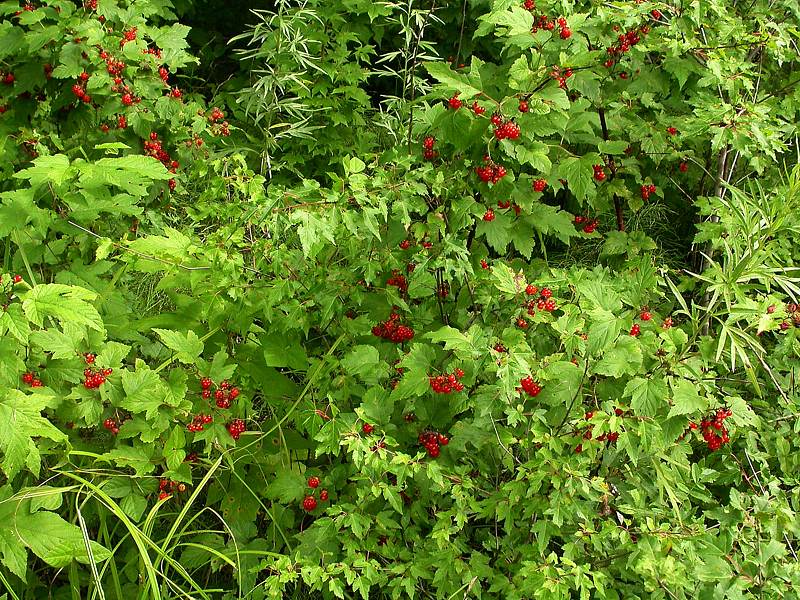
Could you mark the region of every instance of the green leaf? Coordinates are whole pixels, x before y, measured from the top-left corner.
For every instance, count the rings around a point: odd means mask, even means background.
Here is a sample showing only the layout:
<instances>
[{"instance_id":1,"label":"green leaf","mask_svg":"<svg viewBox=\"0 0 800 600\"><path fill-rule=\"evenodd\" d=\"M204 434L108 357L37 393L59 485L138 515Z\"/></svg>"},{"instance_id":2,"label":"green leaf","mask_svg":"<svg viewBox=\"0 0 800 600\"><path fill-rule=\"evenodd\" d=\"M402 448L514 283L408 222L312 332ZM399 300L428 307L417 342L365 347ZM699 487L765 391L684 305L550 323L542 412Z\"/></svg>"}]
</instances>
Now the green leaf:
<instances>
[{"instance_id":1,"label":"green leaf","mask_svg":"<svg viewBox=\"0 0 800 600\"><path fill-rule=\"evenodd\" d=\"M8 389L0 403L0 450L3 454L2 468L9 480L13 479L24 466L38 477L41 461L38 447L33 438L45 437L56 442L64 442L68 437L41 415L41 412L53 398L44 394L26 394L19 390Z\"/></svg>"},{"instance_id":2,"label":"green leaf","mask_svg":"<svg viewBox=\"0 0 800 600\"><path fill-rule=\"evenodd\" d=\"M668 418L678 415L691 414L705 411L709 404L707 399L700 396L695 385L691 382L683 379L673 379L671 385L673 396L673 405L668 414Z\"/></svg>"},{"instance_id":3,"label":"green leaf","mask_svg":"<svg viewBox=\"0 0 800 600\"><path fill-rule=\"evenodd\" d=\"M60 154L44 156L36 158L33 162L34 166L15 173L13 178L22 179L28 179L31 187L35 189L46 183L51 183L57 186L61 185L66 179L69 173L70 167L70 163L67 156Z\"/></svg>"},{"instance_id":4,"label":"green leaf","mask_svg":"<svg viewBox=\"0 0 800 600\"><path fill-rule=\"evenodd\" d=\"M125 393L124 399L119 403L120 407L135 413L145 413L145 418L151 420L157 416L159 407L163 404L165 396L164 385L156 372L152 371L142 360L136 360L136 371L126 370L122 371L121 378L122 386Z\"/></svg>"},{"instance_id":5,"label":"green leaf","mask_svg":"<svg viewBox=\"0 0 800 600\"><path fill-rule=\"evenodd\" d=\"M426 62L425 67L430 75L449 89L459 92L459 97L463 102L480 94L479 82L472 82L468 76L454 72L447 63L441 62Z\"/></svg>"},{"instance_id":6,"label":"green leaf","mask_svg":"<svg viewBox=\"0 0 800 600\"><path fill-rule=\"evenodd\" d=\"M78 340L72 338L62 331L52 328L45 330L35 331L30 335L31 342L39 346L43 351L52 353L52 359L67 359L76 357L79 353L79 349L77 345Z\"/></svg>"},{"instance_id":7,"label":"green leaf","mask_svg":"<svg viewBox=\"0 0 800 600\"><path fill-rule=\"evenodd\" d=\"M175 470L179 468L183 462L186 456L185 447L186 442L185 437L184 426L181 424L174 426L166 442L165 442L163 451L167 466L171 470Z\"/></svg>"},{"instance_id":8,"label":"green leaf","mask_svg":"<svg viewBox=\"0 0 800 600\"><path fill-rule=\"evenodd\" d=\"M612 377L619 377L625 374L635 374L642 366L643 356L639 342L633 336L621 336L610 348L606 349L601 360L592 369L593 373L600 374Z\"/></svg>"},{"instance_id":9,"label":"green leaf","mask_svg":"<svg viewBox=\"0 0 800 600\"><path fill-rule=\"evenodd\" d=\"M185 334L176 331L160 329L154 329L155 332L166 346L175 352L177 360L186 364L194 364L203 352L204 344L193 331L189 331Z\"/></svg>"},{"instance_id":10,"label":"green leaf","mask_svg":"<svg viewBox=\"0 0 800 600\"><path fill-rule=\"evenodd\" d=\"M559 177L567 181L569 189L575 196L578 201L582 201L594 195L593 172L591 164L587 164L586 158L568 157L559 162Z\"/></svg>"},{"instance_id":11,"label":"green leaf","mask_svg":"<svg viewBox=\"0 0 800 600\"><path fill-rule=\"evenodd\" d=\"M620 320L612 313L603 309L594 309L588 312L588 316L592 319L588 330L587 351L592 354L597 354L612 346L612 345L619 335L621 328Z\"/></svg>"},{"instance_id":12,"label":"green leaf","mask_svg":"<svg viewBox=\"0 0 800 600\"><path fill-rule=\"evenodd\" d=\"M94 292L78 287L59 284L41 284L22 294L23 308L25 314L30 321L39 327L43 325L45 317L52 317L63 323L68 323L84 325L98 331L104 331L103 322L98 312L89 302L94 301L97 296Z\"/></svg>"},{"instance_id":13,"label":"green leaf","mask_svg":"<svg viewBox=\"0 0 800 600\"><path fill-rule=\"evenodd\" d=\"M630 144L628 141L616 140L604 140L599 142L598 147L598 151L603 154L612 154L616 155L623 154Z\"/></svg>"},{"instance_id":14,"label":"green leaf","mask_svg":"<svg viewBox=\"0 0 800 600\"><path fill-rule=\"evenodd\" d=\"M650 378L637 377L629 381L625 388L624 395L631 398L631 406L637 415L653 417L660 414L662 408L668 405L668 399L669 391L663 378L655 376Z\"/></svg>"},{"instance_id":15,"label":"green leaf","mask_svg":"<svg viewBox=\"0 0 800 600\"><path fill-rule=\"evenodd\" d=\"M284 504L292 503L299 500L304 496L306 487L306 478L300 473L287 468L283 468L278 472L273 480L268 485L265 491L266 498L279 501Z\"/></svg>"},{"instance_id":16,"label":"green leaf","mask_svg":"<svg viewBox=\"0 0 800 600\"><path fill-rule=\"evenodd\" d=\"M343 368L351 375L360 375L362 379L371 374L371 372L376 371L380 360L379 352L374 346L368 345L357 345L352 348L352 350L345 355L341 362Z\"/></svg>"},{"instance_id":17,"label":"green leaf","mask_svg":"<svg viewBox=\"0 0 800 600\"><path fill-rule=\"evenodd\" d=\"M18 341L23 344L27 345L30 332L30 326L28 321L23 314L22 307L17 303L13 303L7 310L0 312L0 337L9 333Z\"/></svg>"}]
</instances>

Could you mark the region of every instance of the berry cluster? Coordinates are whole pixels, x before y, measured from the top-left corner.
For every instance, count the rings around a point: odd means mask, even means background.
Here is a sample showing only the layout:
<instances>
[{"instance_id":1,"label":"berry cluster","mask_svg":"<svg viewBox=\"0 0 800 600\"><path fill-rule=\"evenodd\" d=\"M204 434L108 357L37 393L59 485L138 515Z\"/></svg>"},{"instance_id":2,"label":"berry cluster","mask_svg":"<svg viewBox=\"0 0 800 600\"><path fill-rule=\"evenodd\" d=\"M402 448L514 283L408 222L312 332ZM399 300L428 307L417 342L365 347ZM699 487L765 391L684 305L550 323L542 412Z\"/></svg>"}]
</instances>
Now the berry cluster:
<instances>
[{"instance_id":1,"label":"berry cluster","mask_svg":"<svg viewBox=\"0 0 800 600\"><path fill-rule=\"evenodd\" d=\"M617 41L618 43L608 47L607 50L609 57L604 63L605 68L612 68L622 56L629 51L631 47L637 44L641 41L641 35L646 35L651 29L646 25L640 28L636 28L619 34Z\"/></svg>"},{"instance_id":2,"label":"berry cluster","mask_svg":"<svg viewBox=\"0 0 800 600\"><path fill-rule=\"evenodd\" d=\"M593 176L596 181L601 182L606 179L606 174L603 165L593 165L593 172L594 170Z\"/></svg>"},{"instance_id":3,"label":"berry cluster","mask_svg":"<svg viewBox=\"0 0 800 600\"><path fill-rule=\"evenodd\" d=\"M581 227L584 233L590 234L594 232L599 224L599 220L595 218L596 219L590 219L589 217L578 215L576 215L574 219L574 223L580 227Z\"/></svg>"},{"instance_id":4,"label":"berry cluster","mask_svg":"<svg viewBox=\"0 0 800 600\"><path fill-rule=\"evenodd\" d=\"M518 107L519 112L525 113L529 112L529 104L527 100L523 99L522 98L519 102Z\"/></svg>"},{"instance_id":5,"label":"berry cluster","mask_svg":"<svg viewBox=\"0 0 800 600\"><path fill-rule=\"evenodd\" d=\"M79 81L72 85L71 90L74 95L82 102L87 104L91 102L91 98L86 91L85 87L90 77L89 73L83 71L79 77Z\"/></svg>"},{"instance_id":6,"label":"berry cluster","mask_svg":"<svg viewBox=\"0 0 800 600\"><path fill-rule=\"evenodd\" d=\"M368 423L364 423L362 426L362 431L365 435L369 435L373 432L375 428L372 424Z\"/></svg>"},{"instance_id":7,"label":"berry cluster","mask_svg":"<svg viewBox=\"0 0 800 600\"><path fill-rule=\"evenodd\" d=\"M126 43L133 41L137 38L137 27L133 27L123 32L123 36L120 42L120 48L124 47Z\"/></svg>"},{"instance_id":8,"label":"berry cluster","mask_svg":"<svg viewBox=\"0 0 800 600\"><path fill-rule=\"evenodd\" d=\"M453 392L460 392L464 390L464 386L460 381L464 375L463 369L462 371L459 367L449 374L446 373L434 376L429 376L429 381L431 389L436 393L445 394L449 394Z\"/></svg>"},{"instance_id":9,"label":"berry cluster","mask_svg":"<svg viewBox=\"0 0 800 600\"><path fill-rule=\"evenodd\" d=\"M459 93L457 92L448 100L448 104L451 109L456 110L460 109L463 105L463 103L458 97Z\"/></svg>"},{"instance_id":10,"label":"berry cluster","mask_svg":"<svg viewBox=\"0 0 800 600\"><path fill-rule=\"evenodd\" d=\"M236 418L232 420L226 425L226 429L234 440L238 440L241 434L246 431L246 426L244 420Z\"/></svg>"},{"instance_id":11,"label":"berry cluster","mask_svg":"<svg viewBox=\"0 0 800 600\"><path fill-rule=\"evenodd\" d=\"M548 31L554 31L557 25L559 29L559 35L561 39L565 40L570 38L572 33L565 18L561 17L551 21L546 14L542 14L535 17L531 32L535 34L541 29ZM525 0L523 6L526 10L535 11L535 0Z\"/></svg>"},{"instance_id":12,"label":"berry cluster","mask_svg":"<svg viewBox=\"0 0 800 600\"><path fill-rule=\"evenodd\" d=\"M679 132L675 127L671 126L666 130L669 135L674 136L678 134Z\"/></svg>"},{"instance_id":13,"label":"berry cluster","mask_svg":"<svg viewBox=\"0 0 800 600\"><path fill-rule=\"evenodd\" d=\"M528 301L525 305L528 310L528 314L532 316L535 314L535 309L551 312L556 309L556 302L552 298L552 290L546 287L542 288L541 293L538 288L538 287L532 284L528 284L525 289L525 294L529 296L534 296L539 294L539 299L535 301L533 300Z\"/></svg>"},{"instance_id":14,"label":"berry cluster","mask_svg":"<svg viewBox=\"0 0 800 600\"><path fill-rule=\"evenodd\" d=\"M590 423L582 434L582 438L588 441L594 439L599 442L607 442L611 444L616 443L619 436L619 432L612 432L604 433L593 439L593 427ZM615 409L615 415L621 417L625 416L625 411L617 406ZM593 418L594 414L591 410L585 413L585 420L589 421ZM575 449L575 453L580 453L583 449L582 444L578 444ZM579 434L580 432L580 428L574 433Z\"/></svg>"},{"instance_id":15,"label":"berry cluster","mask_svg":"<svg viewBox=\"0 0 800 600\"><path fill-rule=\"evenodd\" d=\"M156 132L151 132L149 142L147 139L144 143L144 149L145 155L155 158L161 162L170 172L174 174L180 166L178 160L173 160L168 152L164 149L161 141L160 141ZM170 178L169 183L170 189L174 190L176 185L175 180Z\"/></svg>"},{"instance_id":16,"label":"berry cluster","mask_svg":"<svg viewBox=\"0 0 800 600\"><path fill-rule=\"evenodd\" d=\"M443 434L433 431L425 431L419 434L418 439L419 444L425 448L428 455L432 458L437 458L440 454L440 446L446 446L449 442L449 438Z\"/></svg>"},{"instance_id":17,"label":"berry cluster","mask_svg":"<svg viewBox=\"0 0 800 600\"><path fill-rule=\"evenodd\" d=\"M471 105L471 109L476 116L480 116L483 115L486 111L487 110L476 101L473 101L473 104Z\"/></svg>"},{"instance_id":18,"label":"berry cluster","mask_svg":"<svg viewBox=\"0 0 800 600\"><path fill-rule=\"evenodd\" d=\"M656 186L652 184L646 185L648 184L643 184L640 189L641 195L642 200L648 200L651 194L655 193L656 189Z\"/></svg>"},{"instance_id":19,"label":"berry cluster","mask_svg":"<svg viewBox=\"0 0 800 600\"><path fill-rule=\"evenodd\" d=\"M523 391L527 394L532 397L538 396L542 389L541 385L537 382L533 380L532 376L527 376L520 380L520 386L517 391Z\"/></svg>"},{"instance_id":20,"label":"berry cluster","mask_svg":"<svg viewBox=\"0 0 800 600\"><path fill-rule=\"evenodd\" d=\"M191 422L187 426L187 430L191 432L203 432L205 425L209 424L213 422L213 418L211 415L203 414L199 414L194 416Z\"/></svg>"},{"instance_id":21,"label":"berry cluster","mask_svg":"<svg viewBox=\"0 0 800 600\"><path fill-rule=\"evenodd\" d=\"M436 141L435 137L431 136L426 136L424 139L422 144L423 148L423 157L425 160L432 161L438 156L438 152L434 148Z\"/></svg>"},{"instance_id":22,"label":"berry cluster","mask_svg":"<svg viewBox=\"0 0 800 600\"><path fill-rule=\"evenodd\" d=\"M22 382L34 388L38 387L42 387L43 385L42 381L36 377L34 373L30 372L27 372L22 375Z\"/></svg>"},{"instance_id":23,"label":"berry cluster","mask_svg":"<svg viewBox=\"0 0 800 600\"><path fill-rule=\"evenodd\" d=\"M679 170L681 173L685 173L688 171L689 167L688 163L684 161L681 161L679 165Z\"/></svg>"},{"instance_id":24,"label":"berry cluster","mask_svg":"<svg viewBox=\"0 0 800 600\"><path fill-rule=\"evenodd\" d=\"M729 436L728 431L724 424L725 420L733 414L730 409L721 408L710 418L703 419L700 424L703 438L706 443L709 450L714 451L718 450L723 445L729 442ZM689 425L694 429L697 426L693 423Z\"/></svg>"},{"instance_id":25,"label":"berry cluster","mask_svg":"<svg viewBox=\"0 0 800 600\"><path fill-rule=\"evenodd\" d=\"M219 409L226 409L230 408L232 401L236 399L240 394L239 388L233 386L227 381L222 381L213 393L216 405ZM209 399L213 396L211 389L214 383L210 378L205 377L200 380L202 399Z\"/></svg>"},{"instance_id":26,"label":"berry cluster","mask_svg":"<svg viewBox=\"0 0 800 600\"><path fill-rule=\"evenodd\" d=\"M163 501L167 499L176 492L182 493L186 491L187 487L184 483L180 483L166 479L161 479L159 482L159 492L158 499Z\"/></svg>"},{"instance_id":27,"label":"berry cluster","mask_svg":"<svg viewBox=\"0 0 800 600\"><path fill-rule=\"evenodd\" d=\"M318 504L317 500L313 494L313 491L305 496L302 502L302 507L306 512L311 512L317 508ZM313 490L318 488L321 482L319 477L315 476L308 477L307 486ZM319 495L320 501L327 501L329 498L329 494L326 489L322 489Z\"/></svg>"},{"instance_id":28,"label":"berry cluster","mask_svg":"<svg viewBox=\"0 0 800 600\"><path fill-rule=\"evenodd\" d=\"M491 117L491 123L495 128L493 132L495 138L499 141L505 139L515 140L519 138L521 133L521 129L519 125L512 120L505 120L500 113L494 113Z\"/></svg>"},{"instance_id":29,"label":"berry cluster","mask_svg":"<svg viewBox=\"0 0 800 600\"><path fill-rule=\"evenodd\" d=\"M393 270L392 275L387 281L387 285L394 286L398 288L401 293L405 293L408 288L408 284L407 280L404 275L400 274L398 270Z\"/></svg>"},{"instance_id":30,"label":"berry cluster","mask_svg":"<svg viewBox=\"0 0 800 600\"><path fill-rule=\"evenodd\" d=\"M543 192L547 185L547 183L545 179L538 179L533 182L532 186L534 191L539 193Z\"/></svg>"},{"instance_id":31,"label":"berry cluster","mask_svg":"<svg viewBox=\"0 0 800 600\"><path fill-rule=\"evenodd\" d=\"M84 380L83 384L86 389L97 389L105 382L107 377L114 371L111 368L101 369L88 368L83 371L84 376Z\"/></svg>"},{"instance_id":32,"label":"berry cluster","mask_svg":"<svg viewBox=\"0 0 800 600\"><path fill-rule=\"evenodd\" d=\"M406 250L410 248L412 244L411 240L407 239L405 239L400 242L399 247L400 249L405 250Z\"/></svg>"},{"instance_id":33,"label":"berry cluster","mask_svg":"<svg viewBox=\"0 0 800 600\"><path fill-rule=\"evenodd\" d=\"M487 222L492 222L496 217L494 212L492 208L488 208L484 214L483 216L483 220Z\"/></svg>"},{"instance_id":34,"label":"berry cluster","mask_svg":"<svg viewBox=\"0 0 800 600\"><path fill-rule=\"evenodd\" d=\"M567 79L573 76L573 72L571 68L567 68L562 71L561 67L557 66L553 66L550 76L558 82L561 89L566 89L567 85Z\"/></svg>"},{"instance_id":35,"label":"berry cluster","mask_svg":"<svg viewBox=\"0 0 800 600\"><path fill-rule=\"evenodd\" d=\"M2 75L2 82L6 85L13 85L15 81L15 75L11 72L7 72Z\"/></svg>"},{"instance_id":36,"label":"berry cluster","mask_svg":"<svg viewBox=\"0 0 800 600\"><path fill-rule=\"evenodd\" d=\"M403 343L411 340L414 336L414 332L411 327L400 323L400 315L393 311L385 322L379 323L372 328L372 334L383 339L388 340L397 344Z\"/></svg>"},{"instance_id":37,"label":"berry cluster","mask_svg":"<svg viewBox=\"0 0 800 600\"><path fill-rule=\"evenodd\" d=\"M114 435L117 435L119 432L119 424L115 419L111 418L106 418L103 422L103 427L109 431Z\"/></svg>"},{"instance_id":38,"label":"berry cluster","mask_svg":"<svg viewBox=\"0 0 800 600\"><path fill-rule=\"evenodd\" d=\"M481 181L488 183L489 182L495 184L507 174L507 170L504 166L495 164L488 156L484 156L484 165L475 167L475 171Z\"/></svg>"}]
</instances>

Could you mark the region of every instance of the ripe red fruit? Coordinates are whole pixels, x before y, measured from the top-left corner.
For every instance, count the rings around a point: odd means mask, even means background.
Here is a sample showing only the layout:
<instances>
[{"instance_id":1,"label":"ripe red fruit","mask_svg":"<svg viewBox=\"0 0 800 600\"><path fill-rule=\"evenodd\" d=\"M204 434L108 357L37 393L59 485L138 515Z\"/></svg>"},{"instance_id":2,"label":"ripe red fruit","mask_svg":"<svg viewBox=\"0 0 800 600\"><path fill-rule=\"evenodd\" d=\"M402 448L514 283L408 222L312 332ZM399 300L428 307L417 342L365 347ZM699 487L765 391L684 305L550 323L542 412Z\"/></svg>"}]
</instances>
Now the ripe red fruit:
<instances>
[{"instance_id":1,"label":"ripe red fruit","mask_svg":"<svg viewBox=\"0 0 800 600\"><path fill-rule=\"evenodd\" d=\"M483 115L485 113L486 109L483 107L479 105L477 101L474 101L471 108L472 108L473 113L477 116Z\"/></svg>"},{"instance_id":2,"label":"ripe red fruit","mask_svg":"<svg viewBox=\"0 0 800 600\"><path fill-rule=\"evenodd\" d=\"M14 284L18 284L22 282L23 280L22 276L18 274L15 274L13 277L13 282Z\"/></svg>"},{"instance_id":3,"label":"ripe red fruit","mask_svg":"<svg viewBox=\"0 0 800 600\"><path fill-rule=\"evenodd\" d=\"M170 496L170 494L169 493L165 491L161 491L159 494L158 499L161 501L168 499Z\"/></svg>"},{"instance_id":4,"label":"ripe red fruit","mask_svg":"<svg viewBox=\"0 0 800 600\"><path fill-rule=\"evenodd\" d=\"M646 311L642 311L640 315L641 320L643 321L647 321L651 320L652 316L650 312Z\"/></svg>"},{"instance_id":5,"label":"ripe red fruit","mask_svg":"<svg viewBox=\"0 0 800 600\"><path fill-rule=\"evenodd\" d=\"M527 101L525 100L520 100L518 108L519 112L525 113L529 112L529 105Z\"/></svg>"},{"instance_id":6,"label":"ripe red fruit","mask_svg":"<svg viewBox=\"0 0 800 600\"><path fill-rule=\"evenodd\" d=\"M436 141L434 137L432 136L426 136L423 141L423 148L427 150L432 150L434 147Z\"/></svg>"},{"instance_id":7,"label":"ripe red fruit","mask_svg":"<svg viewBox=\"0 0 800 600\"><path fill-rule=\"evenodd\" d=\"M639 335L640 333L640 328L639 324L633 324L630 331L630 335L635 337Z\"/></svg>"},{"instance_id":8,"label":"ripe red fruit","mask_svg":"<svg viewBox=\"0 0 800 600\"><path fill-rule=\"evenodd\" d=\"M483 221L489 222L494 221L495 217L494 211L490 208L488 209L487 209L483 217Z\"/></svg>"},{"instance_id":9,"label":"ripe red fruit","mask_svg":"<svg viewBox=\"0 0 800 600\"><path fill-rule=\"evenodd\" d=\"M660 20L662 17L662 13L657 9L655 9L651 11L651 16L656 20Z\"/></svg>"},{"instance_id":10,"label":"ripe red fruit","mask_svg":"<svg viewBox=\"0 0 800 600\"><path fill-rule=\"evenodd\" d=\"M374 430L374 426L368 423L363 423L362 428L363 433L368 435L372 433Z\"/></svg>"},{"instance_id":11,"label":"ripe red fruit","mask_svg":"<svg viewBox=\"0 0 800 600\"><path fill-rule=\"evenodd\" d=\"M410 248L411 244L410 240L406 239L402 241L401 241L399 245L400 249L405 250L409 248Z\"/></svg>"},{"instance_id":12,"label":"ripe red fruit","mask_svg":"<svg viewBox=\"0 0 800 600\"><path fill-rule=\"evenodd\" d=\"M316 488L320 485L320 481L319 477L315 476L312 476L308 478L308 487L312 488Z\"/></svg>"},{"instance_id":13,"label":"ripe red fruit","mask_svg":"<svg viewBox=\"0 0 800 600\"><path fill-rule=\"evenodd\" d=\"M204 390L208 390L212 386L213 382L210 378L204 377L205 378L201 378L200 383L202 389Z\"/></svg>"},{"instance_id":14,"label":"ripe red fruit","mask_svg":"<svg viewBox=\"0 0 800 600\"><path fill-rule=\"evenodd\" d=\"M679 164L679 168L680 172L685 173L687 172L689 167L687 162L682 162Z\"/></svg>"},{"instance_id":15,"label":"ripe red fruit","mask_svg":"<svg viewBox=\"0 0 800 600\"><path fill-rule=\"evenodd\" d=\"M317 508L317 499L310 495L305 497L302 503L302 507L305 511L310 512Z\"/></svg>"},{"instance_id":16,"label":"ripe red fruit","mask_svg":"<svg viewBox=\"0 0 800 600\"><path fill-rule=\"evenodd\" d=\"M678 131L675 127L668 127L667 130L668 133L673 136L676 135L677 135Z\"/></svg>"},{"instance_id":17,"label":"ripe red fruit","mask_svg":"<svg viewBox=\"0 0 800 600\"><path fill-rule=\"evenodd\" d=\"M547 184L546 180L542 179L538 179L533 182L533 188L535 192L541 192L546 188Z\"/></svg>"},{"instance_id":18,"label":"ripe red fruit","mask_svg":"<svg viewBox=\"0 0 800 600\"><path fill-rule=\"evenodd\" d=\"M490 267L486 260L482 258L480 262L482 269L489 269Z\"/></svg>"},{"instance_id":19,"label":"ripe red fruit","mask_svg":"<svg viewBox=\"0 0 800 600\"><path fill-rule=\"evenodd\" d=\"M323 501L328 501L329 497L329 494L328 490L324 489L320 491L320 500Z\"/></svg>"},{"instance_id":20,"label":"ripe red fruit","mask_svg":"<svg viewBox=\"0 0 800 600\"><path fill-rule=\"evenodd\" d=\"M595 180L601 182L605 180L606 176L603 165L593 165L593 169L594 173L593 175Z\"/></svg>"},{"instance_id":21,"label":"ripe red fruit","mask_svg":"<svg viewBox=\"0 0 800 600\"><path fill-rule=\"evenodd\" d=\"M563 27L560 32L560 35L561 39L565 40L571 37L571 30L567 27Z\"/></svg>"},{"instance_id":22,"label":"ripe red fruit","mask_svg":"<svg viewBox=\"0 0 800 600\"><path fill-rule=\"evenodd\" d=\"M532 296L537 294L538 292L538 288L532 284L528 284L526 287L525 291L526 295Z\"/></svg>"},{"instance_id":23,"label":"ripe red fruit","mask_svg":"<svg viewBox=\"0 0 800 600\"><path fill-rule=\"evenodd\" d=\"M458 93L457 93L449 99L448 102L449 107L454 110L457 110L462 107L463 103L458 97Z\"/></svg>"},{"instance_id":24,"label":"ripe red fruit","mask_svg":"<svg viewBox=\"0 0 800 600\"><path fill-rule=\"evenodd\" d=\"M128 106L130 106L134 103L133 98L131 94L130 93L126 93L122 95L121 100L123 105Z\"/></svg>"}]
</instances>

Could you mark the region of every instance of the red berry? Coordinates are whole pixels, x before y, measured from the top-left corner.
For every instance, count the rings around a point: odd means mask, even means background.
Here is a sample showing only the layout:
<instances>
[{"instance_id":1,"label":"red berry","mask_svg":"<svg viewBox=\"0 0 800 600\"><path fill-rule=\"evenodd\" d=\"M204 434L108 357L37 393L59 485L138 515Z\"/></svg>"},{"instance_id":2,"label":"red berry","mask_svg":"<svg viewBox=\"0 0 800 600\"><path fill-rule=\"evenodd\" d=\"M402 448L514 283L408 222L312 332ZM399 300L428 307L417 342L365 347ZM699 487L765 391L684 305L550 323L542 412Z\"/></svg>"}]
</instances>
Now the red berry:
<instances>
[{"instance_id":1,"label":"red berry","mask_svg":"<svg viewBox=\"0 0 800 600\"><path fill-rule=\"evenodd\" d=\"M689 167L687 162L682 162L679 164L679 168L680 172L685 173L687 172Z\"/></svg>"},{"instance_id":2,"label":"red berry","mask_svg":"<svg viewBox=\"0 0 800 600\"><path fill-rule=\"evenodd\" d=\"M640 328L639 324L633 324L630 331L630 335L635 337L639 335L640 333Z\"/></svg>"},{"instance_id":3,"label":"red berry","mask_svg":"<svg viewBox=\"0 0 800 600\"><path fill-rule=\"evenodd\" d=\"M320 491L320 500L323 501L328 501L329 497L329 494L328 490L324 489Z\"/></svg>"},{"instance_id":4,"label":"red berry","mask_svg":"<svg viewBox=\"0 0 800 600\"><path fill-rule=\"evenodd\" d=\"M529 112L529 105L527 101L525 100L520 100L518 108L519 112L525 113Z\"/></svg>"},{"instance_id":5,"label":"red berry","mask_svg":"<svg viewBox=\"0 0 800 600\"><path fill-rule=\"evenodd\" d=\"M667 130L668 133L673 136L676 135L677 135L678 131L675 127L668 127Z\"/></svg>"},{"instance_id":6,"label":"red berry","mask_svg":"<svg viewBox=\"0 0 800 600\"><path fill-rule=\"evenodd\" d=\"M455 95L451 97L448 101L449 107L454 110L458 110L463 104L463 103L458 97L457 98L458 94L457 92Z\"/></svg>"},{"instance_id":7,"label":"red berry","mask_svg":"<svg viewBox=\"0 0 800 600\"><path fill-rule=\"evenodd\" d=\"M305 511L310 512L317 508L317 501L315 497L310 495L305 497L302 503L302 507Z\"/></svg>"},{"instance_id":8,"label":"red berry","mask_svg":"<svg viewBox=\"0 0 800 600\"><path fill-rule=\"evenodd\" d=\"M546 180L542 179L536 179L533 184L533 188L535 192L541 192L546 188L547 184Z\"/></svg>"},{"instance_id":9,"label":"red berry","mask_svg":"<svg viewBox=\"0 0 800 600\"><path fill-rule=\"evenodd\" d=\"M483 221L489 222L494 221L495 217L494 211L490 208L488 209L487 209L483 217Z\"/></svg>"},{"instance_id":10,"label":"red berry","mask_svg":"<svg viewBox=\"0 0 800 600\"><path fill-rule=\"evenodd\" d=\"M642 311L640 315L641 320L643 321L647 321L651 320L652 316L650 312L646 311Z\"/></svg>"},{"instance_id":11,"label":"red berry","mask_svg":"<svg viewBox=\"0 0 800 600\"><path fill-rule=\"evenodd\" d=\"M374 426L368 423L364 423L362 426L362 430L364 434L368 435L372 433L374 430Z\"/></svg>"},{"instance_id":12,"label":"red berry","mask_svg":"<svg viewBox=\"0 0 800 600\"><path fill-rule=\"evenodd\" d=\"M483 107L479 105L477 101L474 101L471 108L472 108L473 113L477 116L483 115L485 113L486 109Z\"/></svg>"},{"instance_id":13,"label":"red berry","mask_svg":"<svg viewBox=\"0 0 800 600\"><path fill-rule=\"evenodd\" d=\"M320 485L320 481L319 477L315 476L312 476L308 478L308 487L312 488L316 488Z\"/></svg>"}]
</instances>

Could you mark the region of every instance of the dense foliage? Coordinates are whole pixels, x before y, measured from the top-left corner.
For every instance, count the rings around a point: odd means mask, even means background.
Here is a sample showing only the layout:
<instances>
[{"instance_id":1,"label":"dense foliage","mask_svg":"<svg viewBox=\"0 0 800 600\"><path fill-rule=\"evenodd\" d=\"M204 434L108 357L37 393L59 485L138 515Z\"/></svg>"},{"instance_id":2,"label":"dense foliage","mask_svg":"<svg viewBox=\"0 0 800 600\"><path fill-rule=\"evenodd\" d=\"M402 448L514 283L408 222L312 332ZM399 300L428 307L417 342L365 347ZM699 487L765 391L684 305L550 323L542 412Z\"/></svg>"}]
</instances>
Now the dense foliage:
<instances>
[{"instance_id":1,"label":"dense foliage","mask_svg":"<svg viewBox=\"0 0 800 600\"><path fill-rule=\"evenodd\" d=\"M477 0L457 4L279 0L268 6L137 0L0 3L0 288L0 583L7 598L504 598L797 598L800 587L800 452L800 396L795 383L800 365L799 251L800 9L794 0L706 0L695 3Z\"/></svg>"}]
</instances>

